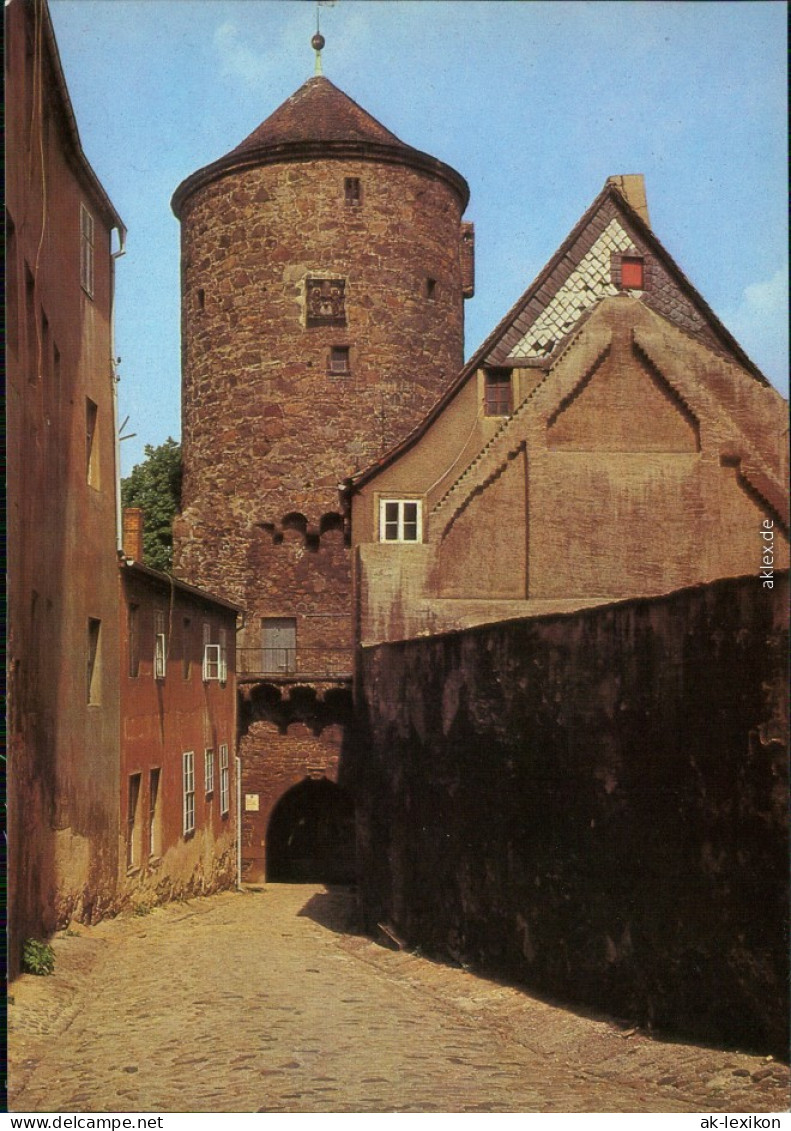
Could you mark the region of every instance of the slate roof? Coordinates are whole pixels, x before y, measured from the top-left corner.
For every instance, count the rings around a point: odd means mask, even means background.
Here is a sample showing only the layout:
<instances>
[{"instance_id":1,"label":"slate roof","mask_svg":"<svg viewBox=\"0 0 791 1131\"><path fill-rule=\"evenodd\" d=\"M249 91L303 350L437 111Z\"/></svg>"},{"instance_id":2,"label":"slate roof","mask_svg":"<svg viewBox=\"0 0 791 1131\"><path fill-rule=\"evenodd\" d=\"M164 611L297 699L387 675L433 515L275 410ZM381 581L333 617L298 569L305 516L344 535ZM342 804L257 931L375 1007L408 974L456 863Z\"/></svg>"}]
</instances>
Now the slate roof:
<instances>
[{"instance_id":1,"label":"slate roof","mask_svg":"<svg viewBox=\"0 0 791 1131\"><path fill-rule=\"evenodd\" d=\"M173 212L179 217L184 202L196 189L233 171L268 164L292 161L353 158L409 166L445 181L459 196L462 212L469 201L469 187L463 177L448 165L402 141L325 77L315 76L307 81L236 147L216 161L192 174L177 188L172 201Z\"/></svg>"}]
</instances>

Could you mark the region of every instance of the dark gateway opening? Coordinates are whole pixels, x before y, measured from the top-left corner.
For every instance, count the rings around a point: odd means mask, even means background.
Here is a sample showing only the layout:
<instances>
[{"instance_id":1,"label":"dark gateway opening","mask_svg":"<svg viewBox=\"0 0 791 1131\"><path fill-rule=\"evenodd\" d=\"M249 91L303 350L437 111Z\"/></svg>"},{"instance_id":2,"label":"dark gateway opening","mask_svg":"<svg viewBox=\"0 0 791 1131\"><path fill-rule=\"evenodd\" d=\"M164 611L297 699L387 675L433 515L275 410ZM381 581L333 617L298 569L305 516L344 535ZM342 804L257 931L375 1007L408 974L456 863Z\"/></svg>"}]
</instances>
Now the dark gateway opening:
<instances>
[{"instance_id":1,"label":"dark gateway opening","mask_svg":"<svg viewBox=\"0 0 791 1131\"><path fill-rule=\"evenodd\" d=\"M355 881L355 826L353 801L345 791L327 779L311 780L307 779L286 793L276 805L269 823L266 846L266 877L268 882L301 883L351 883Z\"/></svg>"}]
</instances>

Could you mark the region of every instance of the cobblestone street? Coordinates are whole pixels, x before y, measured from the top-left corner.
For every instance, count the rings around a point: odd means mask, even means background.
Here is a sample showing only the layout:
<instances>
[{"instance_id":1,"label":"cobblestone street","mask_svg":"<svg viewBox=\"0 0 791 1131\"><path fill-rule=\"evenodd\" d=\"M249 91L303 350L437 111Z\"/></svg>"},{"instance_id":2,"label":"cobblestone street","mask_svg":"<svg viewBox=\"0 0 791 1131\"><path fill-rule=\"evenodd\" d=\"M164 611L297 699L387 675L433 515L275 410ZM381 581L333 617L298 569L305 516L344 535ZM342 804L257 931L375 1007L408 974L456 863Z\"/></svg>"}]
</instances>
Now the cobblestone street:
<instances>
[{"instance_id":1,"label":"cobblestone street","mask_svg":"<svg viewBox=\"0 0 791 1131\"><path fill-rule=\"evenodd\" d=\"M60 933L54 941L56 972L51 978L24 976L13 984L10 1017L10 1109L15 1112L349 1112L781 1112L788 1108L788 1070L765 1058L656 1039L612 1021L558 1008L517 990L350 933L353 902L347 889L276 885L199 899Z\"/></svg>"}]
</instances>

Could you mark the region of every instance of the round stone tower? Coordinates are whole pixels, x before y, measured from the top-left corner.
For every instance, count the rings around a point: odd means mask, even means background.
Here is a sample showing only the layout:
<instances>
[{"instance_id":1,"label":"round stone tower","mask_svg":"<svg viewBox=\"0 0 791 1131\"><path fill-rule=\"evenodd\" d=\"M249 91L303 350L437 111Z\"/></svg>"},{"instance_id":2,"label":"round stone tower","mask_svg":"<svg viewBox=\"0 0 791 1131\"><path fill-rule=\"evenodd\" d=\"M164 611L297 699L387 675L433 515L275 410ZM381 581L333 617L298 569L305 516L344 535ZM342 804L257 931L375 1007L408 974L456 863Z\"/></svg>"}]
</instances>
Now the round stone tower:
<instances>
[{"instance_id":1,"label":"round stone tower","mask_svg":"<svg viewBox=\"0 0 791 1131\"><path fill-rule=\"evenodd\" d=\"M471 235L460 219L469 197L465 180L449 166L401 142L324 77L313 77L232 152L183 181L172 202L182 227L183 445L184 452L183 517L177 549L179 564L194 581L213 585L249 605L250 585L231 567L232 547L226 547L219 562L215 546L190 544L190 525L235 514L234 523L279 522L289 513L303 514L318 531L323 515L338 511L338 481L379 457L419 421L463 363L463 300L471 285L463 276L463 243Z\"/></svg>"},{"instance_id":2,"label":"round stone tower","mask_svg":"<svg viewBox=\"0 0 791 1131\"><path fill-rule=\"evenodd\" d=\"M259 795L259 811L247 819L247 847L262 849L268 817L281 794L307 777L336 775L345 709L338 696L351 672L350 563L337 487L346 477L380 457L415 426L463 365L463 302L472 292L472 228L461 219L469 194L465 180L446 164L403 143L325 78L318 75L307 82L233 151L187 178L174 193L173 207L182 229L183 482L182 511L174 530L175 569L181 577L232 599L247 609L237 657L242 684L246 792ZM263 720L278 728L263 739L255 730ZM285 769L273 769L273 746ZM299 727L298 740L282 742ZM324 730L332 737L321 749Z\"/></svg>"}]
</instances>

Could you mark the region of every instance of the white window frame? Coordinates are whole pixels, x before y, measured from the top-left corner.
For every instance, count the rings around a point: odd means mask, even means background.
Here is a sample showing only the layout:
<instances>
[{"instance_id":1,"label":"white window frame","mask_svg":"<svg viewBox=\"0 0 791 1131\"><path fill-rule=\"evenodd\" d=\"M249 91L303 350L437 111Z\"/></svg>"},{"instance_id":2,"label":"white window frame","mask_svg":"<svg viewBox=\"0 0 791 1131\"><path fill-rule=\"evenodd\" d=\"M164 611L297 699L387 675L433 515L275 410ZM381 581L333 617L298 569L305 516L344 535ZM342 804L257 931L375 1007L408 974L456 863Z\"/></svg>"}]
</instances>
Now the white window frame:
<instances>
[{"instance_id":1,"label":"white window frame","mask_svg":"<svg viewBox=\"0 0 791 1131\"><path fill-rule=\"evenodd\" d=\"M204 754L205 794L209 795L214 793L215 789L214 756L213 748L206 748Z\"/></svg>"},{"instance_id":2,"label":"white window frame","mask_svg":"<svg viewBox=\"0 0 791 1131\"><path fill-rule=\"evenodd\" d=\"M156 633L155 640L154 675L156 680L164 680L166 676L167 660L166 633Z\"/></svg>"},{"instance_id":3,"label":"white window frame","mask_svg":"<svg viewBox=\"0 0 791 1131\"><path fill-rule=\"evenodd\" d=\"M195 831L195 788L194 751L183 752L183 835L186 836Z\"/></svg>"},{"instance_id":4,"label":"white window frame","mask_svg":"<svg viewBox=\"0 0 791 1131\"><path fill-rule=\"evenodd\" d=\"M93 298L95 281L94 270L95 228L93 216L81 201L80 208L80 283L82 288L89 297Z\"/></svg>"},{"instance_id":5,"label":"white window frame","mask_svg":"<svg viewBox=\"0 0 791 1131\"><path fill-rule=\"evenodd\" d=\"M220 628L219 633L219 646L220 650L219 661L219 680L222 685L227 684L227 632L225 628Z\"/></svg>"},{"instance_id":6,"label":"white window frame","mask_svg":"<svg viewBox=\"0 0 791 1131\"><path fill-rule=\"evenodd\" d=\"M220 644L204 643L203 667L202 674L203 682L221 681L222 671L222 650Z\"/></svg>"},{"instance_id":7,"label":"white window frame","mask_svg":"<svg viewBox=\"0 0 791 1131\"><path fill-rule=\"evenodd\" d=\"M423 539L422 520L422 500L413 498L381 498L379 504L379 539L381 543L398 544L421 544ZM405 534L405 509L406 505L414 505L416 509L416 536L407 538ZM397 506L397 517L395 521L387 518L387 506ZM395 524L395 536L388 535Z\"/></svg>"},{"instance_id":8,"label":"white window frame","mask_svg":"<svg viewBox=\"0 0 791 1131\"><path fill-rule=\"evenodd\" d=\"M224 743L219 746L220 787L220 812L223 816L228 814L230 807L230 781L228 744Z\"/></svg>"}]
</instances>

